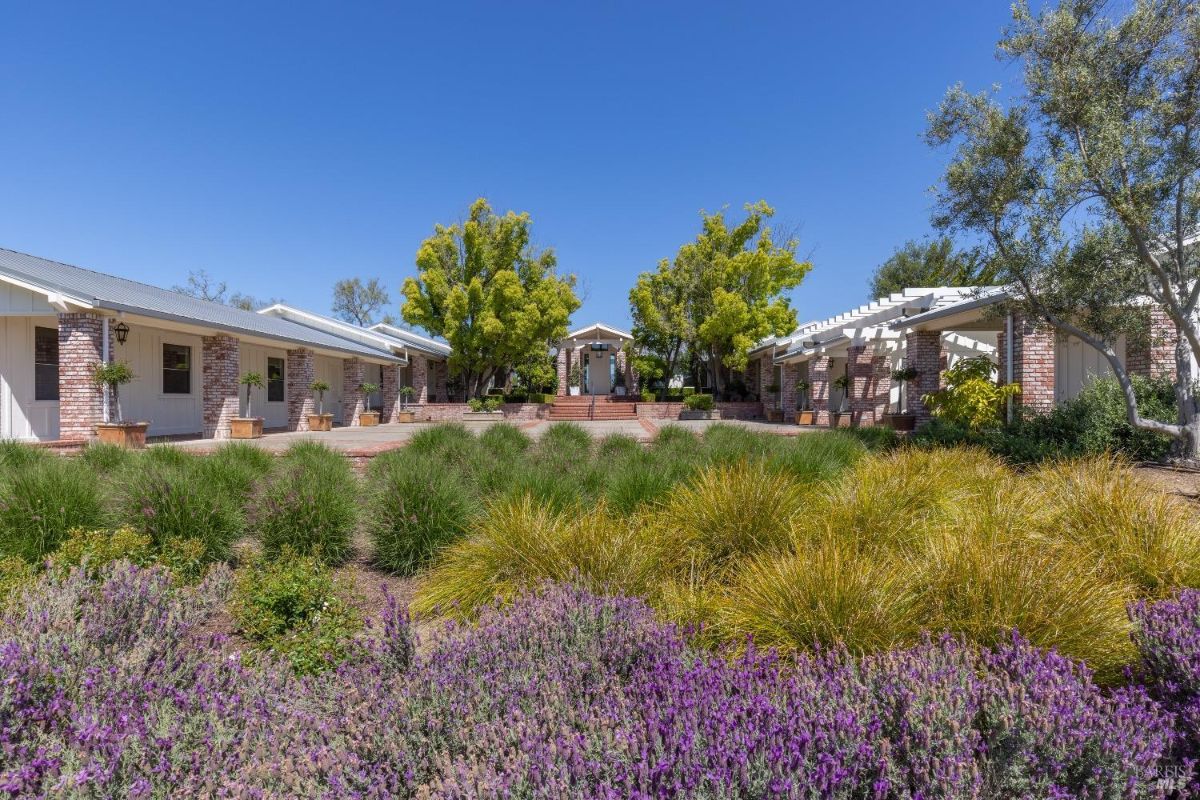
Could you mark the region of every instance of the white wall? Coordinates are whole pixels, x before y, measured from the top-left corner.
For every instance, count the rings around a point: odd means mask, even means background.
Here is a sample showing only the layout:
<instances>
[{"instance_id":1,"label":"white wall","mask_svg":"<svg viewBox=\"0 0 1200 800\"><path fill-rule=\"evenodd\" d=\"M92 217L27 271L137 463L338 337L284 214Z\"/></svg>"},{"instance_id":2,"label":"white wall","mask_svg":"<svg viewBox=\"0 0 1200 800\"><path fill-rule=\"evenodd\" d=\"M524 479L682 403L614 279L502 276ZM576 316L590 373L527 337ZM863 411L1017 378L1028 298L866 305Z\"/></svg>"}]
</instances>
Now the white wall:
<instances>
[{"instance_id":1,"label":"white wall","mask_svg":"<svg viewBox=\"0 0 1200 800\"><path fill-rule=\"evenodd\" d=\"M240 346L240 360L239 377L249 372L256 372L260 374L265 385L261 388L252 390L252 411L254 416L264 418L264 428L284 428L288 423L286 397L286 349L259 346L242 342ZM266 386L267 374L267 360L269 358L281 358L285 363L285 392L283 401L268 402ZM239 413L243 415L247 414L246 401L246 392L244 388L239 392ZM337 384L340 391L340 375Z\"/></svg>"},{"instance_id":2,"label":"white wall","mask_svg":"<svg viewBox=\"0 0 1200 800\"><path fill-rule=\"evenodd\" d=\"M203 429L202 342L201 337L138 325L131 325L125 344L113 344L112 360L129 362L135 376L134 382L120 388L121 405L124 418L129 421L147 421L151 423L147 433L151 436L199 434ZM189 394L163 394L163 344L191 347L191 390Z\"/></svg>"},{"instance_id":3,"label":"white wall","mask_svg":"<svg viewBox=\"0 0 1200 800\"><path fill-rule=\"evenodd\" d=\"M57 330L57 315L42 317L0 317L0 439L53 440L59 437L59 401L34 401L34 328L38 326ZM13 300L13 293L6 290L12 288L0 283L0 307L11 308L5 305Z\"/></svg>"},{"instance_id":4,"label":"white wall","mask_svg":"<svg viewBox=\"0 0 1200 800\"><path fill-rule=\"evenodd\" d=\"M0 282L0 315L48 315L57 319L57 313L46 300L45 296L36 294L26 289L4 282Z\"/></svg>"},{"instance_id":5,"label":"white wall","mask_svg":"<svg viewBox=\"0 0 1200 800\"><path fill-rule=\"evenodd\" d=\"M343 368L342 359L324 356L316 356L314 360L314 371L315 379L324 380L331 387L329 391L325 393L324 404L325 413L333 413L335 424L343 424L342 414L343 376Z\"/></svg>"},{"instance_id":6,"label":"white wall","mask_svg":"<svg viewBox=\"0 0 1200 800\"><path fill-rule=\"evenodd\" d=\"M1061 335L1057 337L1055 348L1055 402L1060 403L1076 397L1087 383L1099 377L1113 377L1113 372L1105 357L1099 351L1075 337L1065 337ZM1114 348L1121 364L1125 364L1125 343L1122 337Z\"/></svg>"}]
</instances>

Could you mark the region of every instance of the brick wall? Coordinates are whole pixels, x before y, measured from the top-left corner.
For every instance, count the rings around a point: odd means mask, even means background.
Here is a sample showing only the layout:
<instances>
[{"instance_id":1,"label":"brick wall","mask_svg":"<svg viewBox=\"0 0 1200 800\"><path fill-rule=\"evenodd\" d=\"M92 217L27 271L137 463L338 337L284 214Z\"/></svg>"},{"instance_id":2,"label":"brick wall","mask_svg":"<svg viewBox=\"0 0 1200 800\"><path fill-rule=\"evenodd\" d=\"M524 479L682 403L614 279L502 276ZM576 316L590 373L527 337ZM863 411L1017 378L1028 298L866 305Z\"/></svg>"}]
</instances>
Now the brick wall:
<instances>
[{"instance_id":1,"label":"brick wall","mask_svg":"<svg viewBox=\"0 0 1200 800\"><path fill-rule=\"evenodd\" d=\"M203 433L204 438L227 439L230 435L230 421L239 415L239 396L240 358L238 338L224 335L202 337L202 411Z\"/></svg>"},{"instance_id":2,"label":"brick wall","mask_svg":"<svg viewBox=\"0 0 1200 800\"><path fill-rule=\"evenodd\" d=\"M851 383L849 393L849 407L854 425L873 425L880 421L887 408L891 385L889 363L886 356L876 355L873 347L861 346L851 346L848 350L848 372Z\"/></svg>"},{"instance_id":3,"label":"brick wall","mask_svg":"<svg viewBox=\"0 0 1200 800\"><path fill-rule=\"evenodd\" d=\"M88 312L58 314L59 360L59 438L66 440L87 440L95 437L95 426L103 420L104 391L92 382L94 366L103 360L103 320L99 315ZM112 335L110 330L109 352L112 353ZM117 411L112 408L113 420Z\"/></svg>"},{"instance_id":4,"label":"brick wall","mask_svg":"<svg viewBox=\"0 0 1200 800\"><path fill-rule=\"evenodd\" d=\"M388 423L398 421L400 408L401 366L396 364L389 364L381 366L381 385L380 389L381 401L381 422Z\"/></svg>"},{"instance_id":5,"label":"brick wall","mask_svg":"<svg viewBox=\"0 0 1200 800\"><path fill-rule=\"evenodd\" d=\"M905 387L908 394L908 412L916 418L916 426L931 420L930 410L921 399L924 395L935 392L940 388L941 376L942 353L941 349L942 335L941 331L914 331L906 334L905 364L917 371L916 377Z\"/></svg>"},{"instance_id":6,"label":"brick wall","mask_svg":"<svg viewBox=\"0 0 1200 800\"><path fill-rule=\"evenodd\" d=\"M365 395L360 386L365 378L365 364L357 358L343 359L343 382L342 389L343 425L351 427L360 426L359 414L365 410Z\"/></svg>"},{"instance_id":7,"label":"brick wall","mask_svg":"<svg viewBox=\"0 0 1200 800\"><path fill-rule=\"evenodd\" d=\"M470 410L469 405L465 403L431 403L415 409L418 420L438 422L451 422L462 421L464 413ZM548 418L552 404L508 403L501 405L501 411L505 420L514 423Z\"/></svg>"},{"instance_id":8,"label":"brick wall","mask_svg":"<svg viewBox=\"0 0 1200 800\"><path fill-rule=\"evenodd\" d=\"M1175 347L1179 337L1179 332L1162 307L1155 306L1147 310L1144 321L1145 329L1136 336L1131 337L1126 350L1126 364L1129 373L1145 377L1164 377L1174 381L1176 371L1175 356Z\"/></svg>"},{"instance_id":9,"label":"brick wall","mask_svg":"<svg viewBox=\"0 0 1200 800\"><path fill-rule=\"evenodd\" d=\"M832 388L832 358L825 356L821 356L809 360L809 404L814 413L814 422L818 425L827 425L831 423L831 414L830 403Z\"/></svg>"},{"instance_id":10,"label":"brick wall","mask_svg":"<svg viewBox=\"0 0 1200 800\"><path fill-rule=\"evenodd\" d=\"M410 368L414 393L411 401L417 404L424 404L429 402L429 363L425 357L417 354L410 354Z\"/></svg>"},{"instance_id":11,"label":"brick wall","mask_svg":"<svg viewBox=\"0 0 1200 800\"><path fill-rule=\"evenodd\" d=\"M1050 412L1055 404L1055 332L1047 326L1038 324L1022 315L1012 315L1013 330L1013 381L1021 385L1021 393L1017 398L1022 406L1038 413Z\"/></svg>"},{"instance_id":12,"label":"brick wall","mask_svg":"<svg viewBox=\"0 0 1200 800\"><path fill-rule=\"evenodd\" d=\"M774 382L774 368L770 354L765 354L757 360L758 383L760 399L769 407L774 408L779 407L779 392L771 393L767 389Z\"/></svg>"},{"instance_id":13,"label":"brick wall","mask_svg":"<svg viewBox=\"0 0 1200 800\"><path fill-rule=\"evenodd\" d=\"M447 387L448 379L448 364L445 360L430 363L431 381L432 385L429 398L430 402L446 402L449 400Z\"/></svg>"},{"instance_id":14,"label":"brick wall","mask_svg":"<svg viewBox=\"0 0 1200 800\"><path fill-rule=\"evenodd\" d=\"M288 431L309 431L308 415L316 413L316 405L311 386L315 377L314 353L305 347L286 351L286 396L288 415Z\"/></svg>"},{"instance_id":15,"label":"brick wall","mask_svg":"<svg viewBox=\"0 0 1200 800\"><path fill-rule=\"evenodd\" d=\"M722 419L739 419L746 420L761 419L765 417L763 404L759 402L717 402L714 407L721 412ZM685 409L684 403L663 402L665 403L636 403L636 413L639 418L662 420L678 419L680 412Z\"/></svg>"},{"instance_id":16,"label":"brick wall","mask_svg":"<svg viewBox=\"0 0 1200 800\"><path fill-rule=\"evenodd\" d=\"M797 401L799 393L797 387L800 365L792 363L781 364L780 393L780 405L785 415L789 415L797 406Z\"/></svg>"}]
</instances>

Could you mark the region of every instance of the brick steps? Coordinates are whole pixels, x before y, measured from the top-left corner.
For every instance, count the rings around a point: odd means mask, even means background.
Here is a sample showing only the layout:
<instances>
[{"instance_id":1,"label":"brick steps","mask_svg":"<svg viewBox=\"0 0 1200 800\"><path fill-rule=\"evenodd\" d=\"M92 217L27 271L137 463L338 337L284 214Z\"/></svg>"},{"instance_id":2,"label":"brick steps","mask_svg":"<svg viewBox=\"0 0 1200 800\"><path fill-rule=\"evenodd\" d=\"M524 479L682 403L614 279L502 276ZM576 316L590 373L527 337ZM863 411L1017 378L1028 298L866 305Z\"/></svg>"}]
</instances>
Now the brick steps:
<instances>
[{"instance_id":1,"label":"brick steps","mask_svg":"<svg viewBox=\"0 0 1200 800\"><path fill-rule=\"evenodd\" d=\"M585 395L558 397L550 410L549 419L566 421L607 420L633 420L637 419L635 402L615 400L607 396L597 396L593 408L593 397Z\"/></svg>"}]
</instances>

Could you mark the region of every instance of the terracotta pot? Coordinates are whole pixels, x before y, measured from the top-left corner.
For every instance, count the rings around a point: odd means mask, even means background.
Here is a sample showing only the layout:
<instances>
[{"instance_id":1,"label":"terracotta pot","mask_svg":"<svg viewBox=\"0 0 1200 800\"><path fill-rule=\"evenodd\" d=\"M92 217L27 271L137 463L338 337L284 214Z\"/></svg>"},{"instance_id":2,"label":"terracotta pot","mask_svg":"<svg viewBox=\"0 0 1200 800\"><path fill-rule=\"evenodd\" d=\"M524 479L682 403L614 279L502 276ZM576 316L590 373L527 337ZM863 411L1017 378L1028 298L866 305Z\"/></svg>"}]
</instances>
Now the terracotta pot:
<instances>
[{"instance_id":1,"label":"terracotta pot","mask_svg":"<svg viewBox=\"0 0 1200 800\"><path fill-rule=\"evenodd\" d=\"M815 412L811 410L796 411L796 423L799 425L813 425L815 422Z\"/></svg>"},{"instance_id":2,"label":"terracotta pot","mask_svg":"<svg viewBox=\"0 0 1200 800\"><path fill-rule=\"evenodd\" d=\"M767 421L773 423L783 422L783 412L779 409L767 409L765 413Z\"/></svg>"},{"instance_id":3,"label":"terracotta pot","mask_svg":"<svg viewBox=\"0 0 1200 800\"><path fill-rule=\"evenodd\" d=\"M260 438L263 434L263 418L233 418L230 422L230 434L232 439L255 439Z\"/></svg>"},{"instance_id":4,"label":"terracotta pot","mask_svg":"<svg viewBox=\"0 0 1200 800\"><path fill-rule=\"evenodd\" d=\"M885 414L882 419L886 425L897 431L906 432L910 432L914 430L915 426L915 416L908 414Z\"/></svg>"},{"instance_id":5,"label":"terracotta pot","mask_svg":"<svg viewBox=\"0 0 1200 800\"><path fill-rule=\"evenodd\" d=\"M364 411L359 414L359 425L362 427L371 427L379 425L380 415L378 411Z\"/></svg>"},{"instance_id":6,"label":"terracotta pot","mask_svg":"<svg viewBox=\"0 0 1200 800\"><path fill-rule=\"evenodd\" d=\"M306 416L310 431L323 432L331 431L333 422L333 414L310 414Z\"/></svg>"},{"instance_id":7,"label":"terracotta pot","mask_svg":"<svg viewBox=\"0 0 1200 800\"><path fill-rule=\"evenodd\" d=\"M415 411L409 410L396 411L397 422L402 423L412 423L416 421Z\"/></svg>"},{"instance_id":8,"label":"terracotta pot","mask_svg":"<svg viewBox=\"0 0 1200 800\"><path fill-rule=\"evenodd\" d=\"M97 425L96 430L98 438L101 443L111 444L130 449L140 449L146 446L146 433L149 422L137 422L135 423L101 423Z\"/></svg>"},{"instance_id":9,"label":"terracotta pot","mask_svg":"<svg viewBox=\"0 0 1200 800\"><path fill-rule=\"evenodd\" d=\"M839 412L831 415L831 427L840 428L848 428L852 427L852 420L853 420L851 412Z\"/></svg>"}]
</instances>

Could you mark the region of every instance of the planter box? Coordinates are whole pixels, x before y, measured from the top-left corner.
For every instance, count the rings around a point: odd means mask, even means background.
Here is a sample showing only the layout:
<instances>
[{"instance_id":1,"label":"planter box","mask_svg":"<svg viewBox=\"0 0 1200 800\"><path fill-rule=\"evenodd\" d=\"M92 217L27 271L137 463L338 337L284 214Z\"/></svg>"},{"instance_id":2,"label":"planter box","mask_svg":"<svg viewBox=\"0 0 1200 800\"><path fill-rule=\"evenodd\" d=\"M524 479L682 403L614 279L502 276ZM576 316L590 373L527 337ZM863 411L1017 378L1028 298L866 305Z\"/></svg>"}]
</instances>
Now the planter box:
<instances>
[{"instance_id":1,"label":"planter box","mask_svg":"<svg viewBox=\"0 0 1200 800\"><path fill-rule=\"evenodd\" d=\"M831 415L831 427L838 428L848 428L852 427L852 412L839 412Z\"/></svg>"},{"instance_id":2,"label":"planter box","mask_svg":"<svg viewBox=\"0 0 1200 800\"><path fill-rule=\"evenodd\" d=\"M359 414L359 425L362 427L369 427L378 426L380 421L380 414L376 411L364 411Z\"/></svg>"},{"instance_id":3,"label":"planter box","mask_svg":"<svg viewBox=\"0 0 1200 800\"><path fill-rule=\"evenodd\" d=\"M815 425L815 411L811 410L796 411L796 423L799 425Z\"/></svg>"},{"instance_id":4,"label":"planter box","mask_svg":"<svg viewBox=\"0 0 1200 800\"><path fill-rule=\"evenodd\" d=\"M504 416L500 411L491 412L479 411L480 412L469 411L462 413L462 421L466 423L476 423L489 424L503 421Z\"/></svg>"},{"instance_id":5,"label":"planter box","mask_svg":"<svg viewBox=\"0 0 1200 800\"><path fill-rule=\"evenodd\" d=\"M97 425L96 430L99 441L106 444L111 444L130 449L140 449L146 446L146 433L149 423L144 421L134 423L101 423Z\"/></svg>"},{"instance_id":6,"label":"planter box","mask_svg":"<svg viewBox=\"0 0 1200 800\"><path fill-rule=\"evenodd\" d=\"M693 410L685 409L679 412L679 420L717 420L721 419L721 412L718 410Z\"/></svg>"},{"instance_id":7,"label":"planter box","mask_svg":"<svg viewBox=\"0 0 1200 800\"><path fill-rule=\"evenodd\" d=\"M396 421L400 423L414 423L416 420L416 412L412 410L401 410L396 412Z\"/></svg>"},{"instance_id":8,"label":"planter box","mask_svg":"<svg viewBox=\"0 0 1200 800\"><path fill-rule=\"evenodd\" d=\"M309 414L307 417L308 426L311 431L322 432L332 431L333 418L333 414Z\"/></svg>"},{"instance_id":9,"label":"planter box","mask_svg":"<svg viewBox=\"0 0 1200 800\"><path fill-rule=\"evenodd\" d=\"M767 409L765 412L766 421L773 423L779 423L783 421L783 411L779 409Z\"/></svg>"},{"instance_id":10,"label":"planter box","mask_svg":"<svg viewBox=\"0 0 1200 800\"><path fill-rule=\"evenodd\" d=\"M581 387L575 386L571 386L568 390L570 396L579 396L581 393Z\"/></svg>"},{"instance_id":11,"label":"planter box","mask_svg":"<svg viewBox=\"0 0 1200 800\"><path fill-rule=\"evenodd\" d=\"M260 438L263 434L263 418L233 418L230 422L230 436L234 439L255 439Z\"/></svg>"},{"instance_id":12,"label":"planter box","mask_svg":"<svg viewBox=\"0 0 1200 800\"><path fill-rule=\"evenodd\" d=\"M914 430L915 426L915 416L911 414L886 414L882 416L884 424L894 430L902 432L910 432Z\"/></svg>"}]
</instances>

